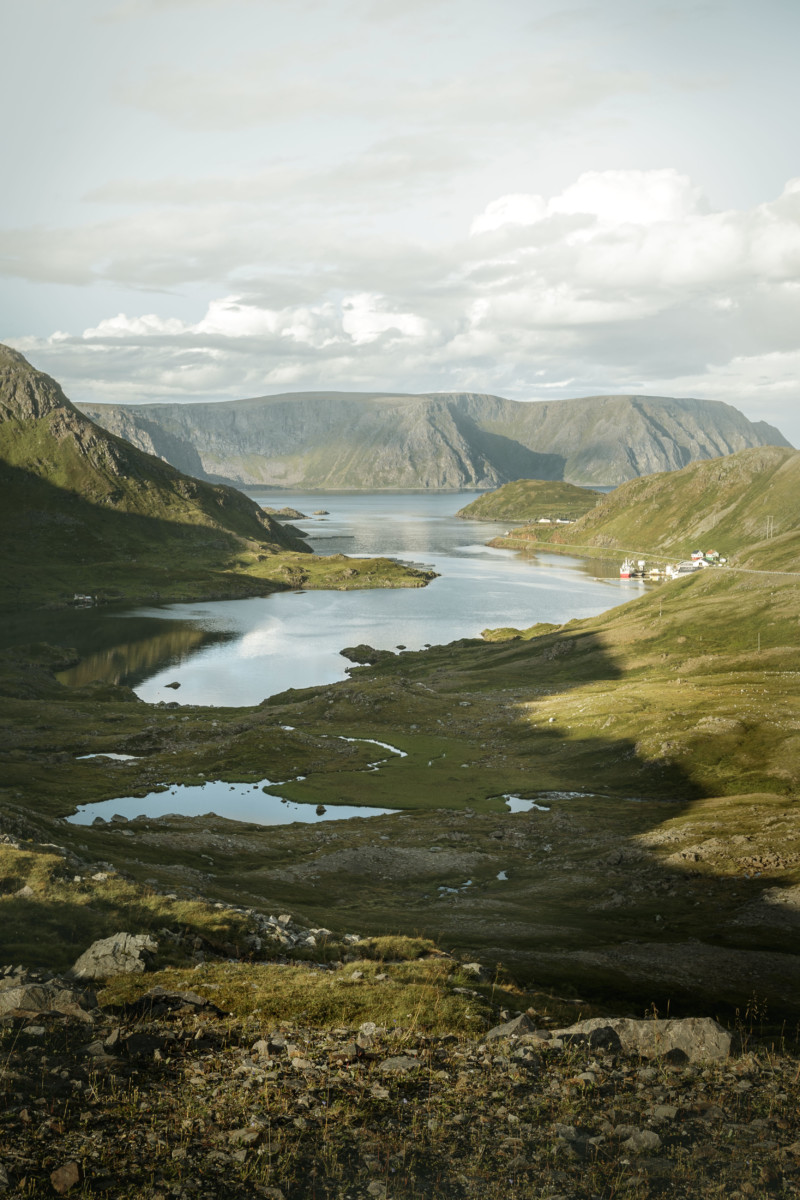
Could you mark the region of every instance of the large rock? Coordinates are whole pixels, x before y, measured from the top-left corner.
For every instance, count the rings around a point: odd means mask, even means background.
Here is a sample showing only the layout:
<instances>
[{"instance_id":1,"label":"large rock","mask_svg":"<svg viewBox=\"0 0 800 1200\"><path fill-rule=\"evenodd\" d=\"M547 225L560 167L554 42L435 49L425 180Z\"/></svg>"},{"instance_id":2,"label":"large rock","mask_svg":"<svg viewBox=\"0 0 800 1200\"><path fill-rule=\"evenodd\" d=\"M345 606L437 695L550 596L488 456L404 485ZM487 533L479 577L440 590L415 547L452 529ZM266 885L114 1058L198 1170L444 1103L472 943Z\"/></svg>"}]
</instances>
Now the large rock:
<instances>
[{"instance_id":1,"label":"large rock","mask_svg":"<svg viewBox=\"0 0 800 1200\"><path fill-rule=\"evenodd\" d=\"M143 934L135 935L123 932L95 942L80 956L71 969L70 974L75 979L101 979L120 974L144 972L150 964L152 956L158 948L158 943L151 937Z\"/></svg>"},{"instance_id":2,"label":"large rock","mask_svg":"<svg viewBox=\"0 0 800 1200\"><path fill-rule=\"evenodd\" d=\"M533 1033L537 1028L526 1014L521 1015L499 1026L490 1029L484 1036L485 1041L493 1040L504 1037L521 1036Z\"/></svg>"},{"instance_id":3,"label":"large rock","mask_svg":"<svg viewBox=\"0 0 800 1200\"><path fill-rule=\"evenodd\" d=\"M73 989L58 979L46 982L31 982L21 981L10 986L0 986L0 1016L19 1010L25 1012L56 1012L88 1019L87 1010L95 1008L97 1004L95 994L88 989Z\"/></svg>"},{"instance_id":4,"label":"large rock","mask_svg":"<svg viewBox=\"0 0 800 1200\"><path fill-rule=\"evenodd\" d=\"M591 1046L648 1058L653 1058L670 1054L678 1055L691 1062L726 1059L730 1053L731 1035L712 1018L696 1018L657 1020L638 1020L627 1018L600 1018L590 1019L556 1031L553 1036L574 1040L586 1040Z\"/></svg>"}]
</instances>

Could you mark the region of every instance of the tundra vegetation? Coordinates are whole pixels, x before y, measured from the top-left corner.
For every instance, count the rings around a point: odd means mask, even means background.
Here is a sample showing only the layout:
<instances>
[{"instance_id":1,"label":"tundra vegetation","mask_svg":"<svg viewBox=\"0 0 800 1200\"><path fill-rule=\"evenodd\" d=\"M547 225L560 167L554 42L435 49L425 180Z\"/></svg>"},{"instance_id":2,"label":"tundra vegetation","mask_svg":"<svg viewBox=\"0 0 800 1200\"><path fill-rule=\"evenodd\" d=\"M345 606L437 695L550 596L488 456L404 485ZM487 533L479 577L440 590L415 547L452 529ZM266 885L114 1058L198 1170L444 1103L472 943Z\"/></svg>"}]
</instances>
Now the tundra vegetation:
<instances>
[{"instance_id":1,"label":"tundra vegetation","mask_svg":"<svg viewBox=\"0 0 800 1200\"><path fill-rule=\"evenodd\" d=\"M506 484L495 491L484 493L455 514L463 519L492 521L533 522L542 519L572 521L582 516L597 504L603 494L592 489L558 481L520 479Z\"/></svg>"},{"instance_id":2,"label":"tundra vegetation","mask_svg":"<svg viewBox=\"0 0 800 1200\"><path fill-rule=\"evenodd\" d=\"M155 970L110 982L86 1013L13 1009L0 1019L4 1095L0 1183L12 1195L275 1197L538 1197L761 1196L797 1193L800 866L797 530L782 526L781 490L800 456L770 448L691 467L658 483L665 512L674 487L698 489L684 534L648 543L642 503L614 533L595 516L618 492L565 532L564 548L587 545L684 556L699 536L740 564L672 581L596 618L487 635L415 653L369 655L363 646L345 683L288 692L240 709L144 704L126 687L87 681L68 689L56 677L76 654L38 642L0 654L0 960L19 967L0 979L0 990L43 969L62 975L93 940L125 929L155 937ZM379 818L274 826L239 823L214 814L69 824L78 805L215 779L255 783L284 778L279 794L315 805L360 804L396 810ZM734 1058L714 1064L639 1060L610 1045L535 1036L523 1026L487 1041L489 1028L523 1013L543 1033L603 1013L655 1014L717 1016L737 1034ZM725 542L735 490L717 512L701 471L730 463L757 509L750 531L740 511L738 542ZM176 1004L144 998L154 986L196 997ZM398 748L375 770L376 747L349 737L371 738Z\"/></svg>"}]
</instances>

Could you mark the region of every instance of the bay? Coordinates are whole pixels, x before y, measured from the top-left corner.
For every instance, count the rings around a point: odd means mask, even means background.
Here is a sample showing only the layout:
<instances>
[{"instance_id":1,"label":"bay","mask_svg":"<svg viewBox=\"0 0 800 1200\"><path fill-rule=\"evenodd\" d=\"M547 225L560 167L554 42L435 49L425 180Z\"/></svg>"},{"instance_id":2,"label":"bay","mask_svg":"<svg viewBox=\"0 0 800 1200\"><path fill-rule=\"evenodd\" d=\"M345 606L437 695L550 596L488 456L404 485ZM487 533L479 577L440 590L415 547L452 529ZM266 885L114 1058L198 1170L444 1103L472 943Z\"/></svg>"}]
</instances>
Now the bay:
<instances>
[{"instance_id":1,"label":"bay","mask_svg":"<svg viewBox=\"0 0 800 1200\"><path fill-rule=\"evenodd\" d=\"M88 678L111 678L132 684L144 701L227 706L251 705L285 690L327 684L345 678L349 664L338 651L363 642L377 648L418 650L464 637L477 637L486 628L505 626L527 627L539 621L558 622L594 615L631 598L646 586L639 581L620 581L616 561L581 560L549 553L525 559L510 551L486 547L485 542L508 529L508 523L465 522L454 515L475 493L278 493L252 489L248 493L263 506L296 508L306 516L291 522L309 534L308 543L319 554L384 555L433 568L440 576L424 588L334 592L319 591L278 593L262 598L145 608L111 617L120 631L113 648L87 655L75 672L63 672L64 682L86 682ZM152 630L148 638L132 644L124 629L127 623Z\"/></svg>"}]
</instances>

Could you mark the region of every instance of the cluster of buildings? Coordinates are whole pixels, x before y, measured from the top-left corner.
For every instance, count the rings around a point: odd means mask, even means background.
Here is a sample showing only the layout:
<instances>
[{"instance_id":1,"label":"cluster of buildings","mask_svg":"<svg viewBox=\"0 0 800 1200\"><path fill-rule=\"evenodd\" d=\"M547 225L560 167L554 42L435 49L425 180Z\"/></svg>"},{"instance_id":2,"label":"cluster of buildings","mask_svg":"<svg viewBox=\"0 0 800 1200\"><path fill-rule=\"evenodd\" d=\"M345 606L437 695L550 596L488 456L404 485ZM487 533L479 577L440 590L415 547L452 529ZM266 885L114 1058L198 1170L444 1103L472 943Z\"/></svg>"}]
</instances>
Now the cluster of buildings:
<instances>
[{"instance_id":1,"label":"cluster of buildings","mask_svg":"<svg viewBox=\"0 0 800 1200\"><path fill-rule=\"evenodd\" d=\"M647 569L645 560L633 560L626 558L620 568L620 579L641 578L647 576L651 578L671 578L691 573L704 568L725 564L727 560L716 551L698 551L693 551L689 559L681 561L674 565L670 563L664 567L654 567Z\"/></svg>"}]
</instances>

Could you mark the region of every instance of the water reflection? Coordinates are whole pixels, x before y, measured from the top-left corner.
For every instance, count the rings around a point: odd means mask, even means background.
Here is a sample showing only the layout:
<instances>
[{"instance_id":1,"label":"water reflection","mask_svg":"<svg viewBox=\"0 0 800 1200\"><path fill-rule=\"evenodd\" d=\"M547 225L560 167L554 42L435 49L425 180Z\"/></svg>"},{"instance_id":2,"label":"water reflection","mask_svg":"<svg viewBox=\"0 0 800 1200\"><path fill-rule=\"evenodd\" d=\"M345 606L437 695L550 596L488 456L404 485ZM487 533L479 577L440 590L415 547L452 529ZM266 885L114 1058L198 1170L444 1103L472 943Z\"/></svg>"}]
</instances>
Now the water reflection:
<instances>
[{"instance_id":1,"label":"water reflection","mask_svg":"<svg viewBox=\"0 0 800 1200\"><path fill-rule=\"evenodd\" d=\"M144 640L126 641L88 655L75 666L59 673L57 679L69 686L81 686L96 680L118 684L124 682L132 686L144 680L158 667L179 665L209 641L209 631L188 626L173 626L162 632L155 634Z\"/></svg>"},{"instance_id":2,"label":"water reflection","mask_svg":"<svg viewBox=\"0 0 800 1200\"><path fill-rule=\"evenodd\" d=\"M68 683L83 683L95 678L130 684L145 701L249 706L286 689L321 685L344 679L350 664L339 655L340 648L361 643L392 650L400 644L412 651L464 637L477 637L485 627L529 625L592 616L630 598L645 583L620 584L617 563L588 562L550 553L521 558L512 551L487 547L483 542L508 528L507 523L472 523L454 516L475 494L322 493L301 495L253 490L250 494L265 506L297 508L307 516L292 521L309 533L309 545L319 554L386 555L434 567L440 576L424 589L379 589L367 591L278 593L268 597L146 609L113 617L93 611L84 615L96 639L90 647L77 643L84 653L82 664L61 676ZM312 515L317 508L330 510L325 517Z\"/></svg>"},{"instance_id":3,"label":"water reflection","mask_svg":"<svg viewBox=\"0 0 800 1200\"><path fill-rule=\"evenodd\" d=\"M210 781L201 785L174 785L167 790L153 792L143 797L123 797L80 807L74 816L67 818L72 824L89 825L99 818L109 822L114 817L152 819L173 815L192 817L202 815L214 818L218 813L228 819L263 825L282 825L296 822L308 823L386 815L398 811L393 809L331 804L326 807L293 802L262 791L264 787L280 786L265 779L253 784L234 784L223 781Z\"/></svg>"}]
</instances>

